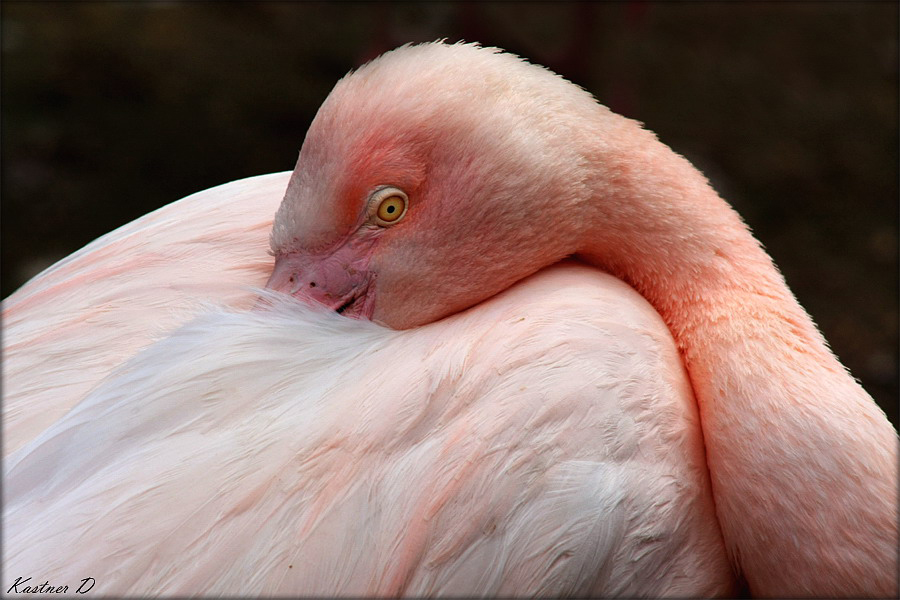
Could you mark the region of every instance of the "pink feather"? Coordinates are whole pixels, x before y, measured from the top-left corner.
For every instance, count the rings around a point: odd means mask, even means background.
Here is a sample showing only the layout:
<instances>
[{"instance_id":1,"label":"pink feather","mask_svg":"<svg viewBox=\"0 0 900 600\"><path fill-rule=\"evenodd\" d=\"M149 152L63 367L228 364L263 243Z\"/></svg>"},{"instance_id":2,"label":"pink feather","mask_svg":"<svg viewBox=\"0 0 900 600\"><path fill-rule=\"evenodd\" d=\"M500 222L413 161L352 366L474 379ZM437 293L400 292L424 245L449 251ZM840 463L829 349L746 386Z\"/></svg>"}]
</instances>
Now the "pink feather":
<instances>
[{"instance_id":1,"label":"pink feather","mask_svg":"<svg viewBox=\"0 0 900 600\"><path fill-rule=\"evenodd\" d=\"M85 576L96 580L92 593L115 595L456 595L728 596L743 583L757 595L896 595L897 436L883 415L836 360L757 242L696 170L636 124L599 107L587 94L547 71L490 48L432 44L396 50L341 81L314 122L295 171L238 181L187 197L105 236L41 274L4 302L4 590L42 584L75 588ZM373 227L363 199L386 183L409 194L408 216L395 227ZM355 310L402 331L344 317L259 287L270 286L340 306L347 285L367 285ZM270 228L277 269L266 250Z\"/></svg>"}]
</instances>

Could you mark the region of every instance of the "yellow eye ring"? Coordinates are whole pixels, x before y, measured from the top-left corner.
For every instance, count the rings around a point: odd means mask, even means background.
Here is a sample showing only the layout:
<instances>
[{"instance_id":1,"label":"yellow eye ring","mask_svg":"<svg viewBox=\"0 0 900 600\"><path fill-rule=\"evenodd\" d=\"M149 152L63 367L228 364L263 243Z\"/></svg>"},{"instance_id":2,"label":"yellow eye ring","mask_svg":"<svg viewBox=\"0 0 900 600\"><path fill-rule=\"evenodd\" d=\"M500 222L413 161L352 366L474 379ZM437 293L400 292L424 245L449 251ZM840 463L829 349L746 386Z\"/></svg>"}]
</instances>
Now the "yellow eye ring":
<instances>
[{"instance_id":1,"label":"yellow eye ring","mask_svg":"<svg viewBox=\"0 0 900 600\"><path fill-rule=\"evenodd\" d=\"M384 226L392 225L399 221L405 214L407 209L407 195L398 189L391 187L387 187L377 192L373 198L373 205L377 206L374 213L374 221L378 224Z\"/></svg>"}]
</instances>

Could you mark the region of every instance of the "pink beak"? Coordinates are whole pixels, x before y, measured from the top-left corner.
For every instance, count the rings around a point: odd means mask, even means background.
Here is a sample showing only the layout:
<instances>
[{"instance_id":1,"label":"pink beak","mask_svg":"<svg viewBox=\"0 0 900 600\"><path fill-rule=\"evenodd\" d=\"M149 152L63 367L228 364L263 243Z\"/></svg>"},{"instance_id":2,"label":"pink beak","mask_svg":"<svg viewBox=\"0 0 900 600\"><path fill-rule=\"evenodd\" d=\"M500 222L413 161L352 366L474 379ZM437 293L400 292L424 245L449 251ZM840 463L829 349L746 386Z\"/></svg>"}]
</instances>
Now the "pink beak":
<instances>
[{"instance_id":1,"label":"pink beak","mask_svg":"<svg viewBox=\"0 0 900 600\"><path fill-rule=\"evenodd\" d=\"M277 255L273 271L266 284L266 288L291 295L309 304L320 304L345 315L361 318L370 318L374 307L374 296L371 284L374 278L368 268L372 248L360 248L360 244L349 241L332 253L315 255L300 252Z\"/></svg>"}]
</instances>

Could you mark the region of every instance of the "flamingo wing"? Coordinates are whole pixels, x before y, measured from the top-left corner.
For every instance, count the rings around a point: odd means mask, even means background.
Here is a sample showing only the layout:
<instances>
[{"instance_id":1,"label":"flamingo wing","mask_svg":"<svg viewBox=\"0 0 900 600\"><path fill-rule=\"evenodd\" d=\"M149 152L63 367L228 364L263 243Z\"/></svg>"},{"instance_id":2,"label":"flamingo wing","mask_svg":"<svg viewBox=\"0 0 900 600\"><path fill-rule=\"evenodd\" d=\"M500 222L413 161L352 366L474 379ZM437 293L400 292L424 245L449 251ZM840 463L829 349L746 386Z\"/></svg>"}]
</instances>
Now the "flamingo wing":
<instances>
[{"instance_id":1,"label":"flamingo wing","mask_svg":"<svg viewBox=\"0 0 900 600\"><path fill-rule=\"evenodd\" d=\"M81 401L8 458L5 490L5 571L63 583L94 576L98 593L372 595L710 595L730 592L732 579L713 509L695 404L671 336L653 309L623 282L579 264L561 264L538 274L477 307L425 327L399 332L307 308L288 298L274 297L266 310L211 309L150 345L115 369Z\"/></svg>"},{"instance_id":2,"label":"flamingo wing","mask_svg":"<svg viewBox=\"0 0 900 600\"><path fill-rule=\"evenodd\" d=\"M74 406L115 366L190 318L205 303L209 302L245 308L255 298L249 287L263 285L273 262L266 252L272 217L282 198L290 173L277 173L238 181L200 192L155 211L104 236L44 271L3 302L4 412L4 456L24 445Z\"/></svg>"}]
</instances>

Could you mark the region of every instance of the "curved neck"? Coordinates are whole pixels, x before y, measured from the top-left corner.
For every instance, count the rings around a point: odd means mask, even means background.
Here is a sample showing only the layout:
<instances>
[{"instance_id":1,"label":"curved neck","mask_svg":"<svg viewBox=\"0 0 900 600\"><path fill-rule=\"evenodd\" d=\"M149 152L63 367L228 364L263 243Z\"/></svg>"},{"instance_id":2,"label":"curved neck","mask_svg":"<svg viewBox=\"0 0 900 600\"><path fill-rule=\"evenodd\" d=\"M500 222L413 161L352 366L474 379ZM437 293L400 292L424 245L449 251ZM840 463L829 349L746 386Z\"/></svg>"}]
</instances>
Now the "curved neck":
<instances>
[{"instance_id":1,"label":"curved neck","mask_svg":"<svg viewBox=\"0 0 900 600\"><path fill-rule=\"evenodd\" d=\"M585 226L579 256L629 282L656 307L668 325L681 350L698 400L717 512L734 565L744 574L752 593L763 595L896 595L897 527L897 436L882 412L835 358L806 312L800 307L769 258L735 212L714 191L695 168L634 123L621 118L591 150L594 198L583 204Z\"/></svg>"}]
</instances>

